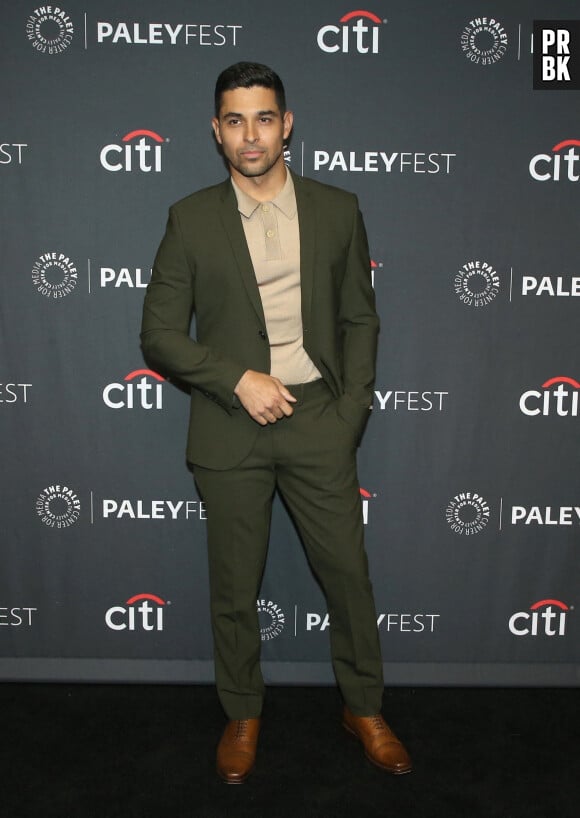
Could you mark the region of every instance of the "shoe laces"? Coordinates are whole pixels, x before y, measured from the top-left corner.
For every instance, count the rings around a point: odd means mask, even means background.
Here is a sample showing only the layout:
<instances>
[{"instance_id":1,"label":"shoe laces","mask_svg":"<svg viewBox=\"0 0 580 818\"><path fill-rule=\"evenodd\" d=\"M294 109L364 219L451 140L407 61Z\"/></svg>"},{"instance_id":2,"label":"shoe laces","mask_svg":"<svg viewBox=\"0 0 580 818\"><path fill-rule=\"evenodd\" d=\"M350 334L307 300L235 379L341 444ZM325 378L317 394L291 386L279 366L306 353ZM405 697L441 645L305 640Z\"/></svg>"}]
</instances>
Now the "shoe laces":
<instances>
[{"instance_id":1,"label":"shoe laces","mask_svg":"<svg viewBox=\"0 0 580 818\"><path fill-rule=\"evenodd\" d=\"M371 717L372 727L376 730L386 731L388 729L381 715L376 715Z\"/></svg>"},{"instance_id":2,"label":"shoe laces","mask_svg":"<svg viewBox=\"0 0 580 818\"><path fill-rule=\"evenodd\" d=\"M238 720L236 730L236 739L243 739L246 737L248 724L247 720Z\"/></svg>"}]
</instances>

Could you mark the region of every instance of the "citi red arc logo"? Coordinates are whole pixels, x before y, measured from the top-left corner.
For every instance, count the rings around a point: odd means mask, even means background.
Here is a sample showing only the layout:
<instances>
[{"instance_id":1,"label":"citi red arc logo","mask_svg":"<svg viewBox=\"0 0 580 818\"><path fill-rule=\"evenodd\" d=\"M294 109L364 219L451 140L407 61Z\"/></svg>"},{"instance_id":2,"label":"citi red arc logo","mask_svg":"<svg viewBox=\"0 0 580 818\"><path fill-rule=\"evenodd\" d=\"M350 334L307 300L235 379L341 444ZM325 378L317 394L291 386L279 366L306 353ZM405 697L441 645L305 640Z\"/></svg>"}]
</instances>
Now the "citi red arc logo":
<instances>
[{"instance_id":1,"label":"citi red arc logo","mask_svg":"<svg viewBox=\"0 0 580 818\"><path fill-rule=\"evenodd\" d=\"M529 611L520 611L511 616L509 622L509 631L516 636L536 636L540 635L551 636L564 636L566 631L566 621L567 615L571 608L560 600L547 598L539 601L531 605Z\"/></svg>"},{"instance_id":2,"label":"citi red arc logo","mask_svg":"<svg viewBox=\"0 0 580 818\"><path fill-rule=\"evenodd\" d=\"M383 21L375 14L369 11L359 9L344 14L339 20L340 26L330 24L324 26L318 31L317 38L318 47L326 53L330 53L355 51L361 54L377 54L379 50L379 26Z\"/></svg>"},{"instance_id":3,"label":"citi red arc logo","mask_svg":"<svg viewBox=\"0 0 580 818\"><path fill-rule=\"evenodd\" d=\"M163 631L163 611L167 602L155 594L143 593L133 596L126 601L125 606L114 606L108 609L105 615L105 622L110 629L118 631L123 630L133 631L140 629L146 631Z\"/></svg>"},{"instance_id":4,"label":"citi red arc logo","mask_svg":"<svg viewBox=\"0 0 580 818\"><path fill-rule=\"evenodd\" d=\"M563 376L558 376L545 381L542 385L543 392L536 390L529 390L523 393L519 402L520 411L527 416L536 416L540 415L547 416L554 414L561 417L568 416L578 417L580 383L571 377Z\"/></svg>"},{"instance_id":5,"label":"citi red arc logo","mask_svg":"<svg viewBox=\"0 0 580 818\"><path fill-rule=\"evenodd\" d=\"M163 409L162 400L163 396L162 385L165 379L157 373L149 369L137 369L127 374L124 378L122 383L117 382L108 384L104 389L102 394L105 405L112 409L132 409L136 408L151 409ZM154 383L149 382L152 378Z\"/></svg>"},{"instance_id":6,"label":"citi red arc logo","mask_svg":"<svg viewBox=\"0 0 580 818\"><path fill-rule=\"evenodd\" d=\"M369 500L377 496L372 494L364 488L360 487L359 489L362 503L362 507L363 521L364 525L368 525L369 504Z\"/></svg>"},{"instance_id":7,"label":"citi red arc logo","mask_svg":"<svg viewBox=\"0 0 580 818\"><path fill-rule=\"evenodd\" d=\"M553 146L550 154L538 154L531 159L529 165L529 173L535 181L568 181L576 182L580 180L580 175L577 171L580 154L577 149L580 145L580 139L566 139Z\"/></svg>"},{"instance_id":8,"label":"citi red arc logo","mask_svg":"<svg viewBox=\"0 0 580 818\"><path fill-rule=\"evenodd\" d=\"M162 145L168 141L154 131L146 129L136 129L122 136L121 144L112 143L103 147L100 153L100 161L103 168L110 172L124 171L129 172L136 170L143 172L161 172L162 166Z\"/></svg>"}]
</instances>

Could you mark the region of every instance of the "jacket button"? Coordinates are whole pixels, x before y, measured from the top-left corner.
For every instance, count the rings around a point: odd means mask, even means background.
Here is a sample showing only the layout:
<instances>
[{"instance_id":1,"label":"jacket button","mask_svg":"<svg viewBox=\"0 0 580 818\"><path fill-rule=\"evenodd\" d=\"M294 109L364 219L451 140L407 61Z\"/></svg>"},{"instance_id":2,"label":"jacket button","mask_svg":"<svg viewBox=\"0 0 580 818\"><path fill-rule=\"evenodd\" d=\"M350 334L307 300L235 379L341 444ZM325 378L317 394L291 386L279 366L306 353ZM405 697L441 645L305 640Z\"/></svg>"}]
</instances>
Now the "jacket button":
<instances>
[{"instance_id":1,"label":"jacket button","mask_svg":"<svg viewBox=\"0 0 580 818\"><path fill-rule=\"evenodd\" d=\"M266 332L265 334L264 330L259 330L258 333L260 337L264 340L266 339Z\"/></svg>"}]
</instances>

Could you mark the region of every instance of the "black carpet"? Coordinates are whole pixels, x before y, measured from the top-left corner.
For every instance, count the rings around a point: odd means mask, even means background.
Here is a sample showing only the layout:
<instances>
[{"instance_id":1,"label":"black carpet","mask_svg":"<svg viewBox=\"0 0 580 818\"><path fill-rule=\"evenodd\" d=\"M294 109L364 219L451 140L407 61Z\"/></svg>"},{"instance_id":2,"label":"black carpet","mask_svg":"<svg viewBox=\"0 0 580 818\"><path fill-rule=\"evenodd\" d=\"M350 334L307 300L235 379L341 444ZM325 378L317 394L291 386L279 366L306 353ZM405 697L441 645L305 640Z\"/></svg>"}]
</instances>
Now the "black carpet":
<instances>
[{"instance_id":1,"label":"black carpet","mask_svg":"<svg viewBox=\"0 0 580 818\"><path fill-rule=\"evenodd\" d=\"M578 818L580 778L580 693L575 689L391 689L385 693L384 715L414 757L415 771L396 778L368 764L358 744L340 726L340 702L332 688L269 688L256 769L244 786L226 786L215 776L215 748L225 722L213 689L199 686L157 686L0 684L2 715L0 818L230 818L334 818L368 816L397 816L401 818Z\"/></svg>"}]
</instances>

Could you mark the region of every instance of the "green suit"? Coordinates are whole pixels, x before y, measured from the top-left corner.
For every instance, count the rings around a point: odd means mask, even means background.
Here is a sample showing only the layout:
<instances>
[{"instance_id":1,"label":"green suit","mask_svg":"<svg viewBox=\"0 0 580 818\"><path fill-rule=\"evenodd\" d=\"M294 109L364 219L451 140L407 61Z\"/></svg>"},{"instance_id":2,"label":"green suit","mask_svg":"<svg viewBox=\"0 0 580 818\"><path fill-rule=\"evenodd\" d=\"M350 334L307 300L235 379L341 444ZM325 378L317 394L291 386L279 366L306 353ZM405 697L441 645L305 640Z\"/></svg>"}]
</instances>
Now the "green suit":
<instances>
[{"instance_id":1,"label":"green suit","mask_svg":"<svg viewBox=\"0 0 580 818\"><path fill-rule=\"evenodd\" d=\"M378 327L366 236L355 195L293 174L300 231L301 294L304 347L323 379L305 389L293 416L263 428L251 418L234 396L234 388L247 369L270 373L270 352L262 304L234 193L230 180L187 197L171 207L166 233L160 245L145 300L141 339L145 357L151 366L192 386L187 455L208 508L208 544L218 691L230 719L258 716L264 688L259 669L259 632L255 603L266 554L272 493L278 485L301 532L310 560L326 594L331 616L331 641L334 667L343 695L356 715L369 715L380 710L382 679L375 613L364 550L355 451L371 406ZM196 339L189 337L191 313L195 313ZM336 543L336 553L329 556L328 542Z\"/></svg>"}]
</instances>

